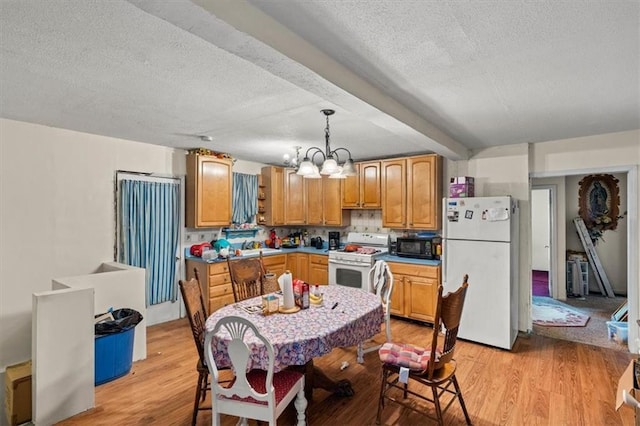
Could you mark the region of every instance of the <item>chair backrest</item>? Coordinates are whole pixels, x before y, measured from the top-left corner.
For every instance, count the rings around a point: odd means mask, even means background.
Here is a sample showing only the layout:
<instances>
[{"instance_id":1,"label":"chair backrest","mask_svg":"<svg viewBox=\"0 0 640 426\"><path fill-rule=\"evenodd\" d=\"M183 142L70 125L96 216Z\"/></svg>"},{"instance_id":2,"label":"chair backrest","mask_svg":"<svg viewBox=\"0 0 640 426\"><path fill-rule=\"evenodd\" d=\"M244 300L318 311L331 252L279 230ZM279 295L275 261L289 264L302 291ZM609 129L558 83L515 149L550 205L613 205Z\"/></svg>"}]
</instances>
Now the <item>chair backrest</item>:
<instances>
[{"instance_id":1,"label":"chair backrest","mask_svg":"<svg viewBox=\"0 0 640 426\"><path fill-rule=\"evenodd\" d=\"M205 323L208 315L199 281L198 271L194 267L194 278L187 281L179 280L179 285L194 339L195 344L201 361L204 362L204 351L205 327Z\"/></svg>"},{"instance_id":2,"label":"chair backrest","mask_svg":"<svg viewBox=\"0 0 640 426\"><path fill-rule=\"evenodd\" d=\"M231 260L227 259L231 281L235 302L258 296L263 294L263 277L265 272L261 257L250 257Z\"/></svg>"},{"instance_id":3,"label":"chair backrest","mask_svg":"<svg viewBox=\"0 0 640 426\"><path fill-rule=\"evenodd\" d=\"M272 344L262 335L254 324L246 318L235 316L226 316L219 320L212 331L206 333L205 344L205 358L213 377L212 384L212 389L215 394L230 398L236 395L240 398L251 397L258 401L265 401L271 406L275 406L275 392L272 382L274 371L274 350ZM259 393L251 386L246 376L249 357L252 351L247 339L259 339L267 350L268 358L268 367L265 385L266 393ZM214 335L223 332L229 333L231 340L227 346L227 352L231 361L235 376L232 386L227 388L218 383L218 370L214 359L212 343Z\"/></svg>"},{"instance_id":4,"label":"chair backrest","mask_svg":"<svg viewBox=\"0 0 640 426\"><path fill-rule=\"evenodd\" d=\"M376 262L369 272L370 291L378 295L381 299L384 310L386 341L391 341L390 300L394 285L394 278L389 266L385 261L381 260Z\"/></svg>"},{"instance_id":5,"label":"chair backrest","mask_svg":"<svg viewBox=\"0 0 640 426\"><path fill-rule=\"evenodd\" d=\"M464 274L463 283L455 292L449 293L443 296L443 288L441 284L438 288L436 312L434 323L434 328L431 349L431 360L438 359L438 361L429 363L428 374L429 379L433 377L433 372L452 360L455 348L461 316L468 286L468 275ZM438 347L438 337L442 329L444 329L444 338L440 347ZM436 352L440 353L438 358Z\"/></svg>"}]
</instances>

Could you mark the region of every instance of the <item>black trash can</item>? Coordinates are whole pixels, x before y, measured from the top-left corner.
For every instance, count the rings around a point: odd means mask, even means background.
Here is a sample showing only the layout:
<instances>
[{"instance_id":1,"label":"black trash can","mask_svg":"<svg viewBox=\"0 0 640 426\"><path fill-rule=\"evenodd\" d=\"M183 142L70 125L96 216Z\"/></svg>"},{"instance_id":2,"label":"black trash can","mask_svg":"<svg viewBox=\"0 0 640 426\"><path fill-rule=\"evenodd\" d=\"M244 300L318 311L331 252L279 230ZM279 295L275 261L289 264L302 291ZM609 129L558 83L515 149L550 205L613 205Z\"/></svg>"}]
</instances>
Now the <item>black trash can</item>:
<instances>
[{"instance_id":1,"label":"black trash can","mask_svg":"<svg viewBox=\"0 0 640 426\"><path fill-rule=\"evenodd\" d=\"M130 371L132 364L135 326L143 320L142 314L132 309L124 308L110 312L113 319L107 315L107 319L95 323L95 378L94 382L96 386L126 375ZM106 314L96 315L96 318L106 315Z\"/></svg>"}]
</instances>

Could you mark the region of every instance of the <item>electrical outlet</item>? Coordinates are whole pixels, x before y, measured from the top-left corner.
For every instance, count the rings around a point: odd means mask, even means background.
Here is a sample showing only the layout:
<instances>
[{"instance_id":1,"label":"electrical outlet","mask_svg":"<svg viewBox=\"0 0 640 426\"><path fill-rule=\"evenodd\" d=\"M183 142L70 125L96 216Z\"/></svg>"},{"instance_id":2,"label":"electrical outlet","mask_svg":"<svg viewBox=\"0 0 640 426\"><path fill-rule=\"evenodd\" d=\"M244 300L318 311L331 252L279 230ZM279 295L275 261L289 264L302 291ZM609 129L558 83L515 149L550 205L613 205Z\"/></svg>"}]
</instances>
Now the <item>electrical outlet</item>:
<instances>
[{"instance_id":1,"label":"electrical outlet","mask_svg":"<svg viewBox=\"0 0 640 426\"><path fill-rule=\"evenodd\" d=\"M192 235L189 233L187 233L186 236L186 242L192 242Z\"/></svg>"}]
</instances>

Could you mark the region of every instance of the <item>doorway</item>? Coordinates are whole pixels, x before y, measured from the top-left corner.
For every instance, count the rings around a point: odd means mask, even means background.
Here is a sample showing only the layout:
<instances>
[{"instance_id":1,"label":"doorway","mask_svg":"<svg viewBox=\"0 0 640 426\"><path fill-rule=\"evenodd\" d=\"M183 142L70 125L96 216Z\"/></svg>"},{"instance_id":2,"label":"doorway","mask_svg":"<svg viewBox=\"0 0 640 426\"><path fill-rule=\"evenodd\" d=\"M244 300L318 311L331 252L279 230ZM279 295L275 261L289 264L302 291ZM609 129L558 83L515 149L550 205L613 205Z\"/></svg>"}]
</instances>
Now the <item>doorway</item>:
<instances>
[{"instance_id":1,"label":"doorway","mask_svg":"<svg viewBox=\"0 0 640 426\"><path fill-rule=\"evenodd\" d=\"M551 277L555 276L551 270L551 240L552 208L552 187L533 187L531 193L531 212L532 229L531 248L532 256L531 273L532 295L540 297L549 297L553 294Z\"/></svg>"},{"instance_id":2,"label":"doorway","mask_svg":"<svg viewBox=\"0 0 640 426\"><path fill-rule=\"evenodd\" d=\"M606 322L610 320L611 314L628 298L628 304L634 304L637 293L632 284L633 263L628 261L638 243L633 237L633 224L629 217L634 217L633 208L637 193L634 189L635 168L630 170L582 170L561 176L533 178L531 182L531 221L532 243L531 272L532 306L541 300L533 291L535 271L544 270L544 245L545 225L550 224L550 234L549 297L544 298L542 302L551 305L561 305L588 315L589 319L584 327L548 327L532 324L533 333L559 339L580 342L627 352L635 341L634 328L629 327L629 340L627 344L621 344L609 339ZM577 215L579 182L585 175L603 173L613 173L620 181L621 211L629 210L629 214L617 231L606 235L606 243L597 246L597 250L613 282L619 285L614 290L619 296L615 298L607 298L599 292L593 274L590 270L588 282L590 288L586 293L586 297L572 297L567 294L567 273L566 254L567 250L584 252L577 235L573 219ZM549 190L550 200L549 209L545 208L546 195L544 190ZM624 260L615 263L613 257L620 257L620 252L625 252ZM613 250L608 247L617 239L621 240ZM548 222L540 217L547 212ZM635 324L635 319L630 319L630 324Z\"/></svg>"}]
</instances>

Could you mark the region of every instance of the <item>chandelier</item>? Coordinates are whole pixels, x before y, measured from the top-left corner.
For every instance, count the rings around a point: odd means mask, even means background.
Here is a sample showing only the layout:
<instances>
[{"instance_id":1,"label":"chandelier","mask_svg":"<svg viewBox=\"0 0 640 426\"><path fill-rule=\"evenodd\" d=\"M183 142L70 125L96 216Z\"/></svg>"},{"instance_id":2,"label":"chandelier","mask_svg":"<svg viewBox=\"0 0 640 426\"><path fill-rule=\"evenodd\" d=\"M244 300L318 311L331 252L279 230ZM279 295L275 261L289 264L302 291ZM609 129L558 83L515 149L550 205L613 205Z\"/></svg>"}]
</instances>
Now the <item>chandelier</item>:
<instances>
[{"instance_id":1,"label":"chandelier","mask_svg":"<svg viewBox=\"0 0 640 426\"><path fill-rule=\"evenodd\" d=\"M295 156L291 156L288 152L283 155L283 161L285 165L285 166L289 167L294 168L297 170L300 163L300 159L299 155L300 149L303 147L299 146L294 146L295 152Z\"/></svg>"},{"instance_id":2,"label":"chandelier","mask_svg":"<svg viewBox=\"0 0 640 426\"><path fill-rule=\"evenodd\" d=\"M297 174L301 175L306 178L321 178L322 175L329 175L330 178L345 178L348 176L353 176L357 175L354 163L349 150L345 148L337 148L331 151L330 142L329 116L336 112L330 109L324 109L320 111L326 116L325 139L325 151L318 147L311 147L306 151L304 159L299 165ZM341 164L339 164L340 160L338 155L338 151L344 151L348 154L348 158ZM315 160L316 156L322 157L322 162L320 167L317 166Z\"/></svg>"}]
</instances>

